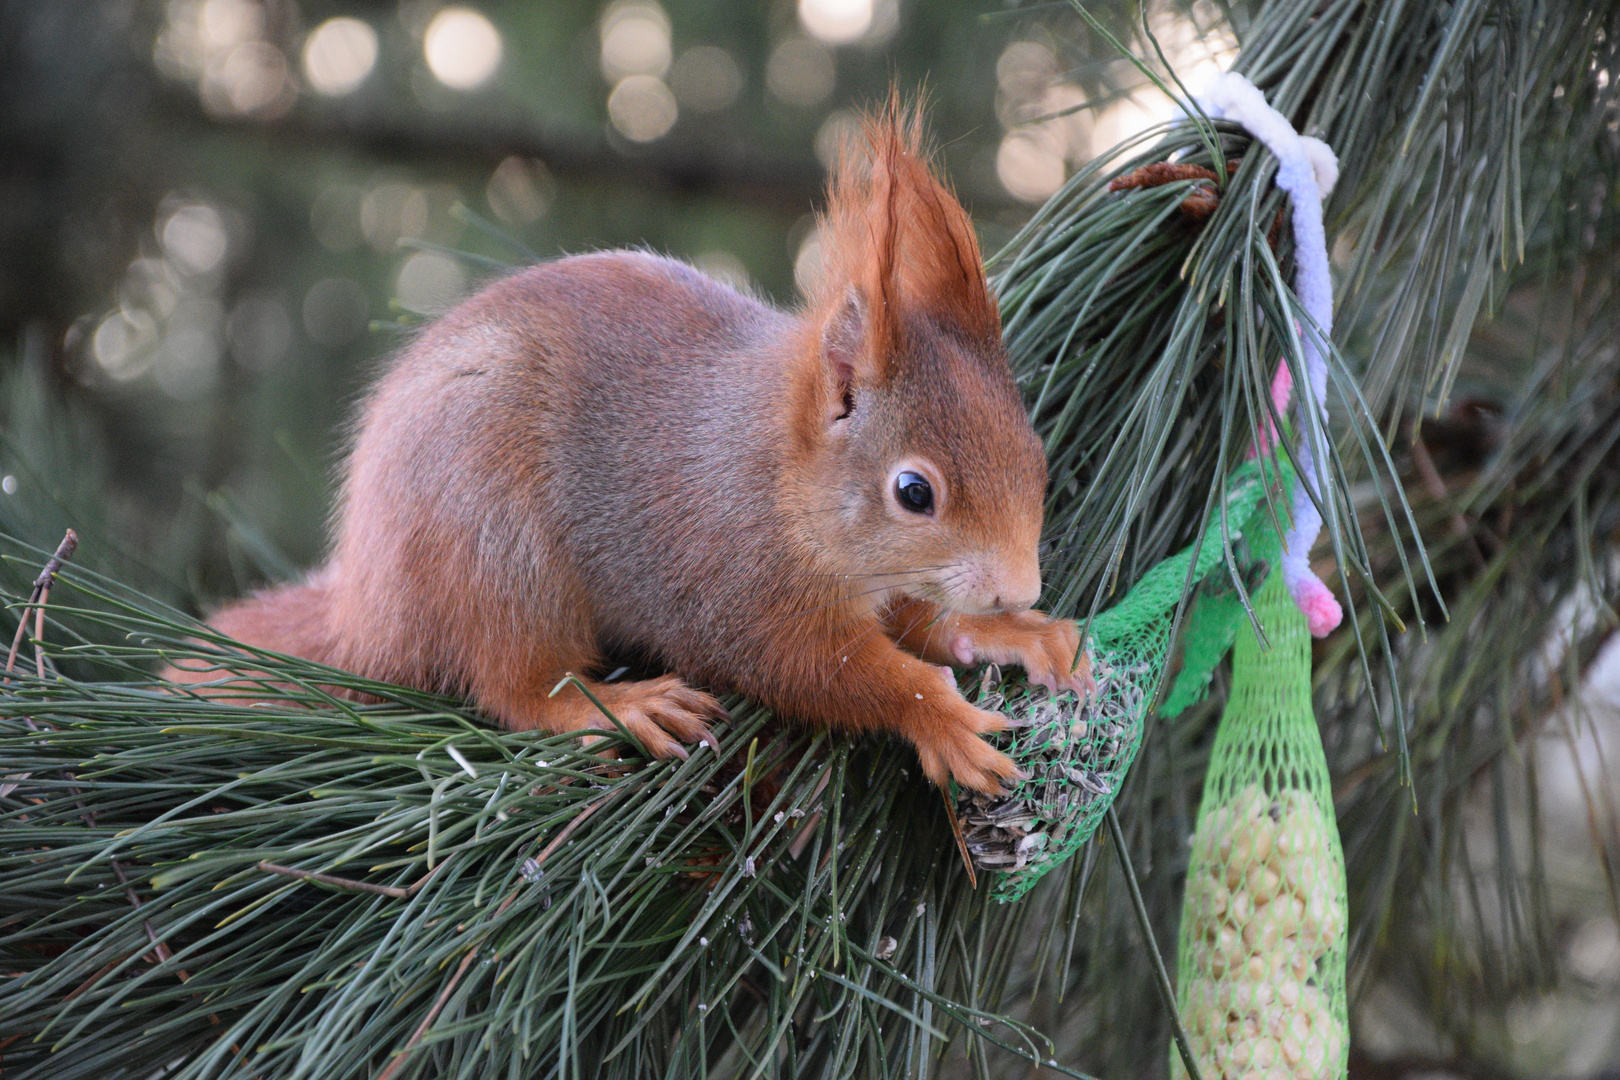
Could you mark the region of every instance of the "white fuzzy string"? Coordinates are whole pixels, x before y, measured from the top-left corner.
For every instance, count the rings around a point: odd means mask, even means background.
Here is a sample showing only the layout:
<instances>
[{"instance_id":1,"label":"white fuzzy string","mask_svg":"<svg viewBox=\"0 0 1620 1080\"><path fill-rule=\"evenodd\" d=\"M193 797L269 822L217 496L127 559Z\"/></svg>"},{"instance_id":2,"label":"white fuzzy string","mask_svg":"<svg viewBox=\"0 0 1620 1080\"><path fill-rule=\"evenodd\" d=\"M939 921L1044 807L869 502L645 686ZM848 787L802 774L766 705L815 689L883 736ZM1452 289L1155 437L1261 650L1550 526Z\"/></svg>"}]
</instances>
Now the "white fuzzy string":
<instances>
[{"instance_id":1,"label":"white fuzzy string","mask_svg":"<svg viewBox=\"0 0 1620 1080\"><path fill-rule=\"evenodd\" d=\"M1338 177L1338 162L1332 150L1320 140L1299 135L1279 112L1267 103L1262 93L1242 75L1226 72L1199 96L1199 104L1211 118L1228 120L1242 125L1278 158L1277 186L1290 196L1295 244L1295 291L1322 334L1331 334L1333 299L1321 204ZM1341 623L1342 609L1330 590L1310 571L1309 554L1321 530L1322 518L1317 506L1328 497L1325 471L1305 419L1313 413L1325 437L1327 368L1324 344L1313 327L1301 326L1305 382L1300 388L1301 436L1297 456L1301 467L1292 500L1292 526L1285 540L1282 560L1285 583L1316 637L1324 636ZM1286 364L1279 369L1277 383L1285 386Z\"/></svg>"}]
</instances>

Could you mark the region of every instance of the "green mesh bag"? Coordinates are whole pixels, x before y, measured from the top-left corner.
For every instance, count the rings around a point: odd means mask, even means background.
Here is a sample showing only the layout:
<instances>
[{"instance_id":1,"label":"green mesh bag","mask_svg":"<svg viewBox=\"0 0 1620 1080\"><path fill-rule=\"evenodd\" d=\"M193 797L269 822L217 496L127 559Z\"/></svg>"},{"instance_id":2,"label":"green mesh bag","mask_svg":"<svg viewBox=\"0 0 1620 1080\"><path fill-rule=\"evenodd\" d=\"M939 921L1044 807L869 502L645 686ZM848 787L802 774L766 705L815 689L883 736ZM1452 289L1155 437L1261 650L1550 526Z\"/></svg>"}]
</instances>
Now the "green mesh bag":
<instances>
[{"instance_id":1,"label":"green mesh bag","mask_svg":"<svg viewBox=\"0 0 1620 1080\"><path fill-rule=\"evenodd\" d=\"M1286 489L1289 471L1274 461L1244 463L1228 481L1223 514L1214 514L1201 543L1168 558L1150 569L1118 604L1093 619L1086 646L1098 692L1083 706L1071 692L1055 695L1021 681L1001 683L997 672L987 670L976 704L1006 714L1012 727L996 737L997 745L1020 765L1028 777L1004 796L958 791L956 808L964 844L976 867L992 872L991 895L1004 902L1018 898L1089 839L1112 802L1139 748L1144 719L1156 696L1170 651L1176 610L1190 582L1229 576L1210 573L1223 562L1222 516L1234 545L1243 545L1246 528L1270 528L1270 513L1262 503L1268 481L1275 497Z\"/></svg>"},{"instance_id":2,"label":"green mesh bag","mask_svg":"<svg viewBox=\"0 0 1620 1080\"><path fill-rule=\"evenodd\" d=\"M1289 596L1280 574L1270 574L1253 599L1253 610L1270 647L1264 647L1245 617L1236 627L1232 691L1216 735L1191 848L1178 953L1179 1007L1194 1059L1204 1080L1336 1078L1345 1076L1348 1047L1345 990L1346 893L1343 858L1332 806L1329 773L1312 709L1310 641L1306 621ZM1171 1047L1172 1077L1187 1076L1178 1053Z\"/></svg>"}]
</instances>

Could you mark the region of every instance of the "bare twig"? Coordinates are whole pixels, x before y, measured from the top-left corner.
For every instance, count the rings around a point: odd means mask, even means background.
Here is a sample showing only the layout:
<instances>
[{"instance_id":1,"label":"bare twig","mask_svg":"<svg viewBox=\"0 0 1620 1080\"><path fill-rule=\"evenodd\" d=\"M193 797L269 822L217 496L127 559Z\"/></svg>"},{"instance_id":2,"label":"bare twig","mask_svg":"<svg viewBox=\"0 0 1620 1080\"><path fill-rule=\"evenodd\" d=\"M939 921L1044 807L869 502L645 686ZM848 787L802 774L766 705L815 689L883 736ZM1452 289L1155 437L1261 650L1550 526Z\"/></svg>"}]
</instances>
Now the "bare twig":
<instances>
[{"instance_id":1,"label":"bare twig","mask_svg":"<svg viewBox=\"0 0 1620 1080\"><path fill-rule=\"evenodd\" d=\"M608 800L614 792L610 791L591 802L535 857L536 866L543 864L546 860L573 832L581 824ZM510 901L510 897L499 910L504 910Z\"/></svg>"},{"instance_id":2,"label":"bare twig","mask_svg":"<svg viewBox=\"0 0 1620 1080\"><path fill-rule=\"evenodd\" d=\"M406 1063L421 1042L453 992L467 969L479 953L482 945L481 941L471 947L446 985L404 1046L394 1054L387 1066L375 1080L391 1080ZM533 860L536 869L569 838L575 829L618 792L611 790L590 803L565 826ZM493 913L492 919L500 918L521 893L521 887L509 893Z\"/></svg>"},{"instance_id":3,"label":"bare twig","mask_svg":"<svg viewBox=\"0 0 1620 1080\"><path fill-rule=\"evenodd\" d=\"M390 1080L404 1065L413 1051L420 1043L455 989L466 970L478 955L480 946L476 945L471 948L458 966L452 977L440 993L432 1006L413 1033L404 1048L397 1052L376 1080Z\"/></svg>"},{"instance_id":4,"label":"bare twig","mask_svg":"<svg viewBox=\"0 0 1620 1080\"><path fill-rule=\"evenodd\" d=\"M57 575L76 550L78 539L74 530L68 529L55 552L47 561L34 581L28 602L24 609L6 661L4 684L10 683L21 644L27 630L29 608L35 612L34 631L37 676L44 678L45 661L43 646L45 607ZM117 858L110 858L109 863L132 906L139 911L143 904ZM87 825L94 829L95 818L79 797L79 789L74 784L76 777L71 771L63 770L62 776L70 785L69 792ZM149 919L143 919L142 925L153 947L152 952L160 963L168 960L173 954L159 939ZM38 730L38 725L29 717L23 717L30 730ZM184 982L190 977L182 970L179 975ZM9 792L14 785L6 785L5 791Z\"/></svg>"},{"instance_id":5,"label":"bare twig","mask_svg":"<svg viewBox=\"0 0 1620 1080\"><path fill-rule=\"evenodd\" d=\"M138 910L143 906L142 902L119 861L115 857L108 860L132 906ZM173 953L164 942L159 941L150 920L143 918L142 925L153 948L153 952L160 963L169 960ZM83 817L91 828L95 827L94 817L79 798L77 788L73 788L72 793ZM182 969L178 973L182 982L189 980L189 973ZM64 778L71 780L76 778L72 774L64 771Z\"/></svg>"},{"instance_id":6,"label":"bare twig","mask_svg":"<svg viewBox=\"0 0 1620 1080\"><path fill-rule=\"evenodd\" d=\"M976 873L955 808L955 801L948 787L939 788L943 798L949 824L964 866L968 874L971 886L976 890L977 884Z\"/></svg>"},{"instance_id":7,"label":"bare twig","mask_svg":"<svg viewBox=\"0 0 1620 1080\"><path fill-rule=\"evenodd\" d=\"M262 871L342 888L387 896L398 899L407 899L421 889L450 859L445 860L409 887L386 886L337 876L290 867L262 860L256 866Z\"/></svg>"},{"instance_id":8,"label":"bare twig","mask_svg":"<svg viewBox=\"0 0 1620 1080\"><path fill-rule=\"evenodd\" d=\"M65 1004L77 998L92 988L103 978L118 966L121 961L118 959L110 961L77 987L62 998L60 1004Z\"/></svg>"},{"instance_id":9,"label":"bare twig","mask_svg":"<svg viewBox=\"0 0 1620 1080\"><path fill-rule=\"evenodd\" d=\"M43 605L57 574L76 549L78 541L75 530L69 529L53 555L45 564L41 572L34 581L29 600L22 615L7 658L5 683L9 684L19 650L27 629L27 608L34 608L38 613L36 620L36 641L43 632Z\"/></svg>"}]
</instances>

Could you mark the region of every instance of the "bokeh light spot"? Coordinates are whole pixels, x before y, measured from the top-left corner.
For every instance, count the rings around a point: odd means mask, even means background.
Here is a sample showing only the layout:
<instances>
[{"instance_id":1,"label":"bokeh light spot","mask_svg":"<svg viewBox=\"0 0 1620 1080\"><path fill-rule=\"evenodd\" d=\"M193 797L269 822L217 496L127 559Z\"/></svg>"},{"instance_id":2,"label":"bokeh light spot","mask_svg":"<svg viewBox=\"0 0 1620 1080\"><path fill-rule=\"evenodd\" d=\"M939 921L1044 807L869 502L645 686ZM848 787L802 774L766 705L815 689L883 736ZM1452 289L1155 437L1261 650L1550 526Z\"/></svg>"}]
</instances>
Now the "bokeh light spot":
<instances>
[{"instance_id":1,"label":"bokeh light spot","mask_svg":"<svg viewBox=\"0 0 1620 1080\"><path fill-rule=\"evenodd\" d=\"M788 104L804 107L816 106L830 95L836 85L836 66L831 52L819 42L803 37L790 37L779 44L772 52L767 62L766 73L767 87L774 96Z\"/></svg>"},{"instance_id":2,"label":"bokeh light spot","mask_svg":"<svg viewBox=\"0 0 1620 1080\"><path fill-rule=\"evenodd\" d=\"M530 224L544 215L549 208L555 195L555 184L549 171L541 161L510 155L496 167L486 187L486 199L494 215L504 223L517 226Z\"/></svg>"},{"instance_id":3,"label":"bokeh light spot","mask_svg":"<svg viewBox=\"0 0 1620 1080\"><path fill-rule=\"evenodd\" d=\"M400 239L421 237L428 226L429 209L426 195L413 185L400 181L384 181L369 188L361 198L359 210L360 228L370 246L379 253L388 254L397 250Z\"/></svg>"},{"instance_id":4,"label":"bokeh light spot","mask_svg":"<svg viewBox=\"0 0 1620 1080\"><path fill-rule=\"evenodd\" d=\"M312 232L322 247L334 253L347 253L358 247L364 240L360 219L363 192L357 185L335 181L321 187L311 204L310 221Z\"/></svg>"},{"instance_id":5,"label":"bokeh light spot","mask_svg":"<svg viewBox=\"0 0 1620 1080\"><path fill-rule=\"evenodd\" d=\"M239 302L231 312L226 323L226 338L231 357L241 368L262 373L275 367L289 352L294 334L292 318L281 301L268 297L250 297Z\"/></svg>"},{"instance_id":6,"label":"bokeh light spot","mask_svg":"<svg viewBox=\"0 0 1620 1080\"><path fill-rule=\"evenodd\" d=\"M872 26L874 13L873 0L799 0L798 13L800 22L811 35L829 44L846 44L860 39Z\"/></svg>"},{"instance_id":7,"label":"bokeh light spot","mask_svg":"<svg viewBox=\"0 0 1620 1080\"><path fill-rule=\"evenodd\" d=\"M299 84L292 77L285 55L266 38L266 14L259 0L170 0L164 7L166 20L154 43L153 58L158 69L168 77L196 81L200 99L209 112L217 116L253 115L268 119L287 114L296 99Z\"/></svg>"},{"instance_id":8,"label":"bokeh light spot","mask_svg":"<svg viewBox=\"0 0 1620 1080\"><path fill-rule=\"evenodd\" d=\"M620 81L609 95L607 106L611 123L622 135L634 142L649 142L666 135L678 117L678 105L668 87L658 78L648 75L632 75Z\"/></svg>"},{"instance_id":9,"label":"bokeh light spot","mask_svg":"<svg viewBox=\"0 0 1620 1080\"><path fill-rule=\"evenodd\" d=\"M670 70L672 51L670 20L661 7L650 0L620 0L606 8L601 23L601 66L604 77L612 84L632 75L649 75L661 78Z\"/></svg>"},{"instance_id":10,"label":"bokeh light spot","mask_svg":"<svg viewBox=\"0 0 1620 1080\"><path fill-rule=\"evenodd\" d=\"M447 7L436 14L428 24L423 37L424 58L432 75L446 86L460 90L470 90L482 85L492 76L500 63L503 49L501 36L494 26L483 14L467 7Z\"/></svg>"},{"instance_id":11,"label":"bokeh light spot","mask_svg":"<svg viewBox=\"0 0 1620 1080\"><path fill-rule=\"evenodd\" d=\"M185 289L180 272L168 258L140 257L130 264L118 289L119 304L126 310L143 308L154 313L157 318L166 318Z\"/></svg>"},{"instance_id":12,"label":"bokeh light spot","mask_svg":"<svg viewBox=\"0 0 1620 1080\"><path fill-rule=\"evenodd\" d=\"M145 310L114 311L101 322L92 339L92 350L99 367L115 381L129 381L142 375L150 367L152 350L157 340L157 323Z\"/></svg>"},{"instance_id":13,"label":"bokeh light spot","mask_svg":"<svg viewBox=\"0 0 1620 1080\"><path fill-rule=\"evenodd\" d=\"M421 188L421 192L426 208L426 222L420 236L428 242L447 246L455 244L465 229L465 221L453 213L453 208L464 201L461 192L454 184L434 183Z\"/></svg>"},{"instance_id":14,"label":"bokeh light spot","mask_svg":"<svg viewBox=\"0 0 1620 1080\"><path fill-rule=\"evenodd\" d=\"M169 319L163 338L153 360L153 377L160 390L177 401L195 401L207 395L217 384L224 314L218 301L211 297L192 297L181 302Z\"/></svg>"},{"instance_id":15,"label":"bokeh light spot","mask_svg":"<svg viewBox=\"0 0 1620 1080\"><path fill-rule=\"evenodd\" d=\"M396 295L400 304L408 310L421 314L434 315L442 313L452 307L465 291L467 284L466 274L460 263L452 257L435 252L417 252L409 257L402 266L396 281Z\"/></svg>"},{"instance_id":16,"label":"bokeh light spot","mask_svg":"<svg viewBox=\"0 0 1620 1080\"><path fill-rule=\"evenodd\" d=\"M744 85L743 73L735 58L725 49L710 45L700 45L685 50L676 60L670 74L670 87L680 105L699 113L716 112L729 106L736 100Z\"/></svg>"},{"instance_id":17,"label":"bokeh light spot","mask_svg":"<svg viewBox=\"0 0 1620 1080\"><path fill-rule=\"evenodd\" d=\"M996 105L998 117L1004 125L1009 127L1025 118L1015 115L1018 109L1039 96L1056 78L1059 70L1056 58L1050 48L1043 43L1021 40L1012 42L1004 48L996 63L997 93Z\"/></svg>"},{"instance_id":18,"label":"bokeh light spot","mask_svg":"<svg viewBox=\"0 0 1620 1080\"><path fill-rule=\"evenodd\" d=\"M738 256L731 252L723 249L711 249L699 253L691 260L694 266L707 275L740 291L749 291L752 287L752 281L746 266Z\"/></svg>"},{"instance_id":19,"label":"bokeh light spot","mask_svg":"<svg viewBox=\"0 0 1620 1080\"><path fill-rule=\"evenodd\" d=\"M827 116L818 129L813 142L814 153L825 169L832 170L836 165L846 148L855 146L861 129L861 121L854 112L844 109L836 109Z\"/></svg>"},{"instance_id":20,"label":"bokeh light spot","mask_svg":"<svg viewBox=\"0 0 1620 1080\"><path fill-rule=\"evenodd\" d=\"M364 21L348 17L336 17L323 22L305 41L302 56L304 75L314 90L328 96L342 96L355 90L373 70L378 56L378 38L372 27Z\"/></svg>"},{"instance_id":21,"label":"bokeh light spot","mask_svg":"<svg viewBox=\"0 0 1620 1080\"><path fill-rule=\"evenodd\" d=\"M204 104L219 114L258 114L269 117L284 115L291 106L296 93L285 56L277 47L267 42L254 40L232 48L219 65L210 67L202 87Z\"/></svg>"},{"instance_id":22,"label":"bokeh light spot","mask_svg":"<svg viewBox=\"0 0 1620 1080\"><path fill-rule=\"evenodd\" d=\"M996 115L1003 127L1009 129L998 147L995 162L997 177L1012 196L1026 202L1040 202L1062 187L1071 166L1092 156L1094 115L1081 88L1061 80L1058 60L1047 44L1031 41L1013 41L1004 48L996 63Z\"/></svg>"},{"instance_id":23,"label":"bokeh light spot","mask_svg":"<svg viewBox=\"0 0 1620 1080\"><path fill-rule=\"evenodd\" d=\"M820 227L815 227L808 230L799 244L793 260L793 272L795 283L802 296L809 297L815 294L823 271L823 243Z\"/></svg>"},{"instance_id":24,"label":"bokeh light spot","mask_svg":"<svg viewBox=\"0 0 1620 1080\"><path fill-rule=\"evenodd\" d=\"M257 0L206 0L200 11L200 21L203 37L207 45L219 48L229 48L262 35L264 28L264 12Z\"/></svg>"},{"instance_id":25,"label":"bokeh light spot","mask_svg":"<svg viewBox=\"0 0 1620 1080\"><path fill-rule=\"evenodd\" d=\"M220 266L228 250L228 236L224 220L217 210L205 204L189 204L180 207L170 214L160 227L159 237L166 255L182 269L195 274L209 274Z\"/></svg>"},{"instance_id":26,"label":"bokeh light spot","mask_svg":"<svg viewBox=\"0 0 1620 1080\"><path fill-rule=\"evenodd\" d=\"M1062 149L1046 132L1021 128L1006 135L997 150L995 165L998 178L1006 190L1015 198L1028 202L1041 202L1060 189L1066 177L1066 168Z\"/></svg>"}]
</instances>

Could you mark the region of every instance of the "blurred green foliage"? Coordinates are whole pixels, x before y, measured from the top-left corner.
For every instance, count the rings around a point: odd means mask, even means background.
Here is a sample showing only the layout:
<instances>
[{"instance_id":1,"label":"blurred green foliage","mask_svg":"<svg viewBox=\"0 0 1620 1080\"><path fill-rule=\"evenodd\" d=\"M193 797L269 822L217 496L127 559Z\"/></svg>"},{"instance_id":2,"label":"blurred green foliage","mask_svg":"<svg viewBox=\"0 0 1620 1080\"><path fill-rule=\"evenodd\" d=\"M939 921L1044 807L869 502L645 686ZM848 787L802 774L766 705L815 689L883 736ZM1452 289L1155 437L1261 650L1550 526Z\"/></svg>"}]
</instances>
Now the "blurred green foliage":
<instances>
[{"instance_id":1,"label":"blurred green foliage","mask_svg":"<svg viewBox=\"0 0 1620 1080\"><path fill-rule=\"evenodd\" d=\"M344 419L372 370L419 311L433 312L495 270L419 249L439 245L511 262L603 247L646 245L746 281L779 304L795 302L794 261L811 229L830 145L854 110L883 96L891 79L909 93L926 89L942 163L994 247L1021 223L1040 194L1014 199L996 176L997 152L1009 123L1041 111L1039 95L1062 74L1036 49L1034 71L997 64L1011 39L1049 32L986 0L822 4L832 18L866 15L866 30L844 45L814 37L814 0L647 0L479 3L474 7L498 35L500 59L484 83L457 90L432 75L427 46L441 3L313 0L0 0L0 361L11 379L3 470L28 508L64 501L94 551L116 543L140 584L202 607L317 559ZM609 106L625 65L613 63L610 30L625 19L636 24L617 42L632 71L651 72L678 113L665 133L635 142ZM358 20L371 33L375 60L364 66L365 41L329 40L324 69L311 50L332 19ZM1071 77L1093 88L1121 70L1107 65ZM322 94L319 84L363 68L352 88ZM522 242L523 251L476 226L480 218ZM72 436L44 431L72 416Z\"/></svg>"}]
</instances>

